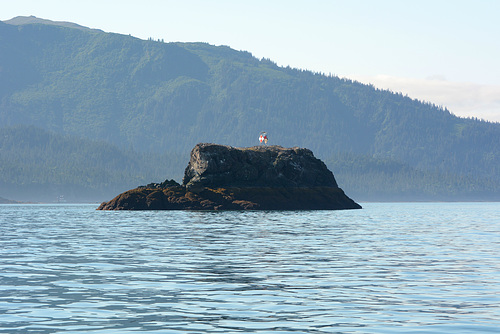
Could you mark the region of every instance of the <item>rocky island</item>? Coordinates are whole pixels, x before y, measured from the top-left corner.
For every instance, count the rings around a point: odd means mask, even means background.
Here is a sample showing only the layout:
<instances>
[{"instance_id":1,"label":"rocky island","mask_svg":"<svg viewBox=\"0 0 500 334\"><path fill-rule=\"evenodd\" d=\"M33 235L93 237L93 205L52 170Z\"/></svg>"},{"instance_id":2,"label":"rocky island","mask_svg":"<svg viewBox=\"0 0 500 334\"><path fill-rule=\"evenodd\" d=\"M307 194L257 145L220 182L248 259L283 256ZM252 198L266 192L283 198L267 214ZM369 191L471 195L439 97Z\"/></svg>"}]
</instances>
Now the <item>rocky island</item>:
<instances>
[{"instance_id":1,"label":"rocky island","mask_svg":"<svg viewBox=\"0 0 500 334\"><path fill-rule=\"evenodd\" d=\"M280 146L258 146L246 148L239 148L214 144L202 143L196 145L191 152L190 160L185 170L182 186L171 179L161 183L154 183L124 192L110 201L101 204L97 210L327 210L360 209L361 206L348 197L338 185L333 174L321 160L317 159L309 149L301 148L284 148Z\"/></svg>"}]
</instances>

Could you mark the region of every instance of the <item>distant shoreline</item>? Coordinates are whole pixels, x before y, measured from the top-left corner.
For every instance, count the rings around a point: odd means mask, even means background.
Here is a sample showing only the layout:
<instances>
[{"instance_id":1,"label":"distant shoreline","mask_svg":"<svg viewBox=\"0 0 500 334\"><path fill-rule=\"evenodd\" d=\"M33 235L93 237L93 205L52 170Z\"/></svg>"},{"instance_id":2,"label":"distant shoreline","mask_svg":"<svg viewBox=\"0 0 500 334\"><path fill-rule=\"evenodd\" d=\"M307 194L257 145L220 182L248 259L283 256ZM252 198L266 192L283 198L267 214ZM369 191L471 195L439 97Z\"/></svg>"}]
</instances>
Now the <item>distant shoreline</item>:
<instances>
[{"instance_id":1,"label":"distant shoreline","mask_svg":"<svg viewBox=\"0 0 500 334\"><path fill-rule=\"evenodd\" d=\"M23 204L23 202L21 202L13 200L6 199L2 197L0 197L0 204Z\"/></svg>"}]
</instances>

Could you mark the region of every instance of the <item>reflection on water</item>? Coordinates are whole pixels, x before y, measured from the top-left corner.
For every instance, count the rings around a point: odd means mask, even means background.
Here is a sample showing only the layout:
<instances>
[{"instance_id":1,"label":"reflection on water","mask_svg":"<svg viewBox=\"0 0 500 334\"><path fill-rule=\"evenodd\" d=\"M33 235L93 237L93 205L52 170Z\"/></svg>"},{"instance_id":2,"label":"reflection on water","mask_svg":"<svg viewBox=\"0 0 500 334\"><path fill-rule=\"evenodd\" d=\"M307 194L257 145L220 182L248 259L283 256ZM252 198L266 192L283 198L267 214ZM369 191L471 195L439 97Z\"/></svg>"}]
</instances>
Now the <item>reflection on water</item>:
<instances>
[{"instance_id":1,"label":"reflection on water","mask_svg":"<svg viewBox=\"0 0 500 334\"><path fill-rule=\"evenodd\" d=\"M363 204L364 210L301 212L102 212L89 205L0 205L0 332L5 333L258 333L397 333L403 332L436 333L497 331L500 325L500 203L466 203L372 204Z\"/></svg>"}]
</instances>

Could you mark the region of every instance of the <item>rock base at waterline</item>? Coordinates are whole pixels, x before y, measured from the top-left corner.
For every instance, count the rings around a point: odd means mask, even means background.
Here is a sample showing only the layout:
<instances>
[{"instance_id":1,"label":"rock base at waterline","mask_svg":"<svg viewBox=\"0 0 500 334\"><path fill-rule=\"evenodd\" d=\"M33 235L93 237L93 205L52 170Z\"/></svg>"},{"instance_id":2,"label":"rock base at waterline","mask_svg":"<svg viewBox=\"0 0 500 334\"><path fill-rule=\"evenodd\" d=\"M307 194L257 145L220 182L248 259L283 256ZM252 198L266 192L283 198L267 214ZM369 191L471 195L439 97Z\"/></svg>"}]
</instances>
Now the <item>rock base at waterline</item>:
<instances>
[{"instance_id":1,"label":"rock base at waterline","mask_svg":"<svg viewBox=\"0 0 500 334\"><path fill-rule=\"evenodd\" d=\"M265 187L243 188L206 188L198 192L190 192L184 187L179 186L161 189L141 187L124 192L110 201L101 204L98 210L331 210L358 209L362 207L345 195L341 188L323 187L293 188Z\"/></svg>"}]
</instances>

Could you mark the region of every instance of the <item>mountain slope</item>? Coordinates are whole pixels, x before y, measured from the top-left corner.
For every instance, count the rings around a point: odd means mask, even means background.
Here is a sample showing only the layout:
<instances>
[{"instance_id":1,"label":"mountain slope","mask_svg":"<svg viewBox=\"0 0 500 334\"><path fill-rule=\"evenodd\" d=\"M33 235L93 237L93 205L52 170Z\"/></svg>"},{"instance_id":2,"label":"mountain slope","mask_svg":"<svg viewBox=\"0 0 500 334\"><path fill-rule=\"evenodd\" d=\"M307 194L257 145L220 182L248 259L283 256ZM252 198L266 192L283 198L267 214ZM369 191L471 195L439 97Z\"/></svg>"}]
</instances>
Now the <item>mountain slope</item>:
<instances>
[{"instance_id":1,"label":"mountain slope","mask_svg":"<svg viewBox=\"0 0 500 334\"><path fill-rule=\"evenodd\" d=\"M179 155L155 155L122 150L108 143L57 134L31 126L17 126L9 128L0 128L0 196L25 201L47 201L52 202L62 195L69 201L101 201L114 196L118 193L154 181L164 180L168 174L172 178L180 179L186 158Z\"/></svg>"},{"instance_id":2,"label":"mountain slope","mask_svg":"<svg viewBox=\"0 0 500 334\"><path fill-rule=\"evenodd\" d=\"M237 146L255 145L259 131L267 130L272 144L308 147L320 158L343 157L343 152L363 157L366 163L389 160L425 173L438 173L500 183L500 124L456 117L446 109L346 79L289 68L283 68L266 59L258 60L248 53L202 43L165 43L141 40L128 36L42 23L13 25L0 22L0 122L3 126L32 125L62 134L105 141L122 148L145 152L174 152L185 155L197 142L212 142Z\"/></svg>"},{"instance_id":3,"label":"mountain slope","mask_svg":"<svg viewBox=\"0 0 500 334\"><path fill-rule=\"evenodd\" d=\"M61 21L54 21L38 18L34 16L25 17L19 16L9 20L3 22L12 25L40 24L51 25L80 29L85 30L89 30L90 28L79 25L74 23Z\"/></svg>"}]
</instances>

